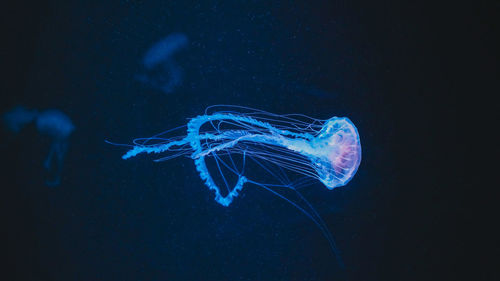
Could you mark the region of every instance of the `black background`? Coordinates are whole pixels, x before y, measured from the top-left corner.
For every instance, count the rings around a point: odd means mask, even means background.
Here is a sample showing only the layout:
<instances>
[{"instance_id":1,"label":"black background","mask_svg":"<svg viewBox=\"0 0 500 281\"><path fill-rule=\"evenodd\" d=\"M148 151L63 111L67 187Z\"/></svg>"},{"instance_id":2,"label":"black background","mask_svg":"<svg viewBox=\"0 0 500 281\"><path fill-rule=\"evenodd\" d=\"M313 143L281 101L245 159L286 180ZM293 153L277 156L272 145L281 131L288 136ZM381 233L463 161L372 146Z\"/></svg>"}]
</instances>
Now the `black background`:
<instances>
[{"instance_id":1,"label":"black background","mask_svg":"<svg viewBox=\"0 0 500 281\"><path fill-rule=\"evenodd\" d=\"M240 197L227 209L216 204L200 180L190 159L177 159L157 164L147 156L123 162L120 157L123 150L103 143L107 139L123 143L183 124L211 104L237 104L279 113L300 113L315 117L348 116L359 129L364 157L357 174L347 187L329 192L318 183L303 191L330 227L344 256L349 280L443 280L464 279L483 280L495 277L486 269L495 263L487 254L498 245L485 242L492 233L479 225L494 209L487 201L491 185L479 184L489 165L475 158L496 151L485 143L493 136L484 125L496 112L482 105L487 97L497 94L492 82L497 76L497 57L492 44L499 31L493 19L500 7L493 1L474 6L418 3L407 4L373 1L341 3L242 1L83 1L79 3L64 1L21 1L2 8L1 85L3 113L17 104L36 109L59 108L72 118L76 126L65 162L62 184L54 189L43 185L42 163L50 141L39 136L31 126L15 136L2 129L2 238L7 280L340 280L344 279L320 231L295 209L267 193L248 186ZM140 58L150 45L173 32L184 32L191 43L175 57L185 74L184 84L169 95L133 80L141 69ZM481 216L473 215L479 204Z\"/></svg>"}]
</instances>

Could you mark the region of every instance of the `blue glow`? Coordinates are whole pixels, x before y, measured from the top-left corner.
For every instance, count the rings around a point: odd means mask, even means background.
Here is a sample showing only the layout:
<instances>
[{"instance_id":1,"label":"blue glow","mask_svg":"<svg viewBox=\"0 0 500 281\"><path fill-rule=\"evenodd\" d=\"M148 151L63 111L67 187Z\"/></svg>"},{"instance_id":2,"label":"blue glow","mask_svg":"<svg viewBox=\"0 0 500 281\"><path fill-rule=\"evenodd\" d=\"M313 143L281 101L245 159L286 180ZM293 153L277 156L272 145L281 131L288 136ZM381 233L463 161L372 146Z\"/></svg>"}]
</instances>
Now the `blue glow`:
<instances>
[{"instance_id":1,"label":"blue glow","mask_svg":"<svg viewBox=\"0 0 500 281\"><path fill-rule=\"evenodd\" d=\"M161 162L181 156L188 156L193 160L201 178L207 187L215 192L215 201L224 206L229 206L242 190L245 183L251 183L268 191L297 208L317 225L327 239L342 269L344 266L333 237L328 228L318 213L298 190L303 187L319 181L330 190L347 184L355 175L361 160L361 148L358 131L352 122L347 117L333 117L327 120L320 120L298 114L279 115L244 107L219 105L206 108L205 114L193 118L185 125L161 133L152 137L135 139L132 148L121 158L128 159L142 153L161 153L166 155L154 161ZM268 178L272 178L277 182L260 181L249 178L246 174L251 164L262 171L259 175L267 174ZM215 181L207 166L207 159L212 159L218 171L219 179L227 187L223 190ZM188 133L183 136L166 137L184 128ZM236 179L234 186L229 186L228 175L225 171L229 171ZM290 190L298 200L291 200L283 193ZM236 161L236 156L240 156L240 161ZM294 176L300 178L292 180Z\"/></svg>"},{"instance_id":2,"label":"blue glow","mask_svg":"<svg viewBox=\"0 0 500 281\"><path fill-rule=\"evenodd\" d=\"M163 39L152 45L149 49L144 56L143 60L143 64L147 69L151 69L161 63L165 61L170 59L177 51L185 47L188 43L188 39L186 35L182 33L172 33Z\"/></svg>"},{"instance_id":3,"label":"blue glow","mask_svg":"<svg viewBox=\"0 0 500 281\"><path fill-rule=\"evenodd\" d=\"M345 185L350 181L356 172L361 160L361 147L357 130L351 121L347 118L333 117L327 120L320 120L301 115L278 115L262 111L257 111L242 113L232 110L249 108L217 106L208 108L205 115L198 116L190 120L187 125L187 135L182 137L165 138L161 136L171 131L149 138L141 138L134 141L135 145L121 158L128 159L142 153L173 153L155 161L162 161L183 155L189 155L194 161L201 178L209 189L215 191L215 200L222 205L228 206L242 189L246 182L257 183L247 178L234 163L221 163L238 176L237 182L227 195L223 196L220 188L214 181L206 166L205 157L212 157L220 162L220 155L241 154L246 162L246 157L255 160L260 159L271 163L279 167L320 181L329 189ZM225 107L231 110L207 113L215 108ZM211 130L200 130L205 125L209 125Z\"/></svg>"},{"instance_id":4,"label":"blue glow","mask_svg":"<svg viewBox=\"0 0 500 281\"><path fill-rule=\"evenodd\" d=\"M9 130L15 133L17 133L23 129L26 125L34 121L38 113L36 110L31 110L26 108L22 106L16 106L7 112L3 114L3 119L4 123Z\"/></svg>"},{"instance_id":5,"label":"blue glow","mask_svg":"<svg viewBox=\"0 0 500 281\"><path fill-rule=\"evenodd\" d=\"M179 51L187 46L189 41L187 36L182 33L173 33L153 44L148 50L147 50L142 60L145 72L136 76L137 80L151 87L162 91L165 93L172 93L176 88L182 84L183 80L183 72L182 68L178 66L173 56Z\"/></svg>"},{"instance_id":6,"label":"blue glow","mask_svg":"<svg viewBox=\"0 0 500 281\"><path fill-rule=\"evenodd\" d=\"M50 176L46 183L49 186L56 186L60 184L60 179L63 161L68 147L68 141L69 137L75 128L69 117L60 111L55 109L47 110L39 112L36 110L31 110L18 106L4 114L3 118L6 125L12 132L17 133L28 124L34 122L39 134L49 137L51 141L49 152L44 162L44 166Z\"/></svg>"},{"instance_id":7,"label":"blue glow","mask_svg":"<svg viewBox=\"0 0 500 281\"><path fill-rule=\"evenodd\" d=\"M44 166L49 174L50 179L46 180L46 184L49 186L56 186L60 184L60 179L62 171L64 157L65 157L68 147L68 141L69 137L75 128L69 117L60 111L55 109L43 111L37 116L36 125L38 132L51 138L51 144L48 155L44 162Z\"/></svg>"}]
</instances>

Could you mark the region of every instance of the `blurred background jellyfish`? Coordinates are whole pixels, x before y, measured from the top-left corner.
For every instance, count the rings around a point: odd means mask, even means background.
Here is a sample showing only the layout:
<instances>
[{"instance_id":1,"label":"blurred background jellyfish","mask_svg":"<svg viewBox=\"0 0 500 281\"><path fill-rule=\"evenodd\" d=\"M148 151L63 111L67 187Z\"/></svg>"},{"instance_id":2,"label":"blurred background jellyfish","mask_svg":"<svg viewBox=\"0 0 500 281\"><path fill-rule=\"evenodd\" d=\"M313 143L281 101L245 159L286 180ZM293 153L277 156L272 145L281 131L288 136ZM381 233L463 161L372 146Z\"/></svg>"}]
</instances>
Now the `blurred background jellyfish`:
<instances>
[{"instance_id":1,"label":"blurred background jellyfish","mask_svg":"<svg viewBox=\"0 0 500 281\"><path fill-rule=\"evenodd\" d=\"M47 136L51 139L51 143L48 155L44 162L44 168L48 171L50 179L46 181L46 185L53 186L59 185L62 168L63 160L68 148L68 138L75 128L69 117L60 111L54 109L41 112L36 119L36 126L39 133Z\"/></svg>"},{"instance_id":2,"label":"blurred background jellyfish","mask_svg":"<svg viewBox=\"0 0 500 281\"><path fill-rule=\"evenodd\" d=\"M186 35L182 33L173 33L168 36L154 44L153 44L145 54L142 61L146 73L135 76L137 80L159 90L163 91L165 93L172 93L176 88L182 84L183 76L182 68L178 66L173 57L178 51L186 47L188 43L188 39Z\"/></svg>"},{"instance_id":3,"label":"blurred background jellyfish","mask_svg":"<svg viewBox=\"0 0 500 281\"><path fill-rule=\"evenodd\" d=\"M51 142L48 154L43 163L48 174L46 182L47 186L56 186L60 184L60 179L64 157L67 151L68 145L68 140L75 127L67 115L56 109L52 109L39 112L36 110L31 110L18 106L4 114L4 122L7 128L12 132L17 133L24 127L30 123L34 122L37 130L40 135L49 137Z\"/></svg>"}]
</instances>

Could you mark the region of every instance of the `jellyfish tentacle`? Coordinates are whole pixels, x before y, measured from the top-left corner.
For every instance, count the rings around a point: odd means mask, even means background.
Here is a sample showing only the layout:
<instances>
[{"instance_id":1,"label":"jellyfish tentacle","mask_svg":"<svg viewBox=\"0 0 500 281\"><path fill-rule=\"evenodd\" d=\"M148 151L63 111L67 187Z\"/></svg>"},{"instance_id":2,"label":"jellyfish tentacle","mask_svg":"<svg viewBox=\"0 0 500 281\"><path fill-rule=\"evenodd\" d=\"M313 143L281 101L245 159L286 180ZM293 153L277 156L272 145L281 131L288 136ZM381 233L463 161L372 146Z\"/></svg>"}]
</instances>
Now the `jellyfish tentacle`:
<instances>
[{"instance_id":1,"label":"jellyfish tentacle","mask_svg":"<svg viewBox=\"0 0 500 281\"><path fill-rule=\"evenodd\" d=\"M277 129L269 124L250 117L240 116L232 114L222 114L217 114L199 116L190 120L187 126L188 134L184 140L189 141L193 150L192 158L195 160L195 164L200 176L208 188L215 191L215 200L219 203L225 206L229 205L242 189L244 184L249 180L242 175L238 175L238 180L236 184L226 196L221 196L220 188L216 185L205 164L205 157L210 154L235 146L239 142L244 140L257 142L280 146L286 146L282 136L287 135L299 138L310 138L309 134L296 133ZM217 135L209 133L200 133L200 129L206 122L227 120L247 123L267 129L270 133L268 134L254 134L242 133L242 135L236 138L234 136L234 131L227 131ZM204 150L201 141L206 139L217 140L229 139L230 140L209 149Z\"/></svg>"},{"instance_id":2,"label":"jellyfish tentacle","mask_svg":"<svg viewBox=\"0 0 500 281\"><path fill-rule=\"evenodd\" d=\"M168 150L172 147L177 146L181 146L189 142L186 138L178 141L173 141L166 143L158 145L137 145L135 146L124 155L123 154L122 159L128 159L137 155L137 154L144 153L160 153Z\"/></svg>"},{"instance_id":3,"label":"jellyfish tentacle","mask_svg":"<svg viewBox=\"0 0 500 281\"><path fill-rule=\"evenodd\" d=\"M53 156L55 152L55 142L52 142L50 146L49 152L43 164L45 169L48 170L50 170Z\"/></svg>"}]
</instances>

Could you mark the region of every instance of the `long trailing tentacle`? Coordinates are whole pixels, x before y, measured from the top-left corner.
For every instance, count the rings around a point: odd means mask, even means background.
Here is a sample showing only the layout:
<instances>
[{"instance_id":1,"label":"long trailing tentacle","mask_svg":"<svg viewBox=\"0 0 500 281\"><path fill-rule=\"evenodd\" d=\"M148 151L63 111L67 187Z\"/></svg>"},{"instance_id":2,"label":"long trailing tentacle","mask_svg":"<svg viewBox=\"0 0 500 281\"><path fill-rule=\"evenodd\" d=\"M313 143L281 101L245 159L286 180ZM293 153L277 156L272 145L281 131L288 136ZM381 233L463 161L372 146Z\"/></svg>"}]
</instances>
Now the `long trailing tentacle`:
<instances>
[{"instance_id":1,"label":"long trailing tentacle","mask_svg":"<svg viewBox=\"0 0 500 281\"><path fill-rule=\"evenodd\" d=\"M286 146L283 142L283 137L290 137L296 139L310 140L314 137L308 133L294 132L276 128L271 124L246 116L236 115L229 113L215 113L211 115L203 115L191 119L187 125L187 135L182 141L175 141L155 147L145 148L140 148L138 152L157 152L166 150L172 146L172 142L179 146L189 141L193 150L192 157L195 161L196 167L207 187L215 192L215 200L222 205L229 205L243 187L243 184L248 180L243 176L238 174L238 180L236 184L226 196L221 195L221 189L216 185L205 164L205 157L233 148L239 143L243 141L259 143L277 146ZM267 133L251 133L247 130L235 130L221 131L220 127L214 125L214 121L221 122L227 122L233 125L237 125L248 124L252 130L259 130L255 128L267 131ZM201 127L207 123L211 124L216 129L216 133L201 133ZM282 166L300 171L300 166L294 167L294 163L286 163L283 161ZM217 145L211 146L207 140L216 141L222 141ZM311 169L309 176L314 176L314 171ZM129 155L135 155L137 151L133 151ZM305 163L304 167L307 167L307 163ZM225 177L222 175L225 183Z\"/></svg>"}]
</instances>

